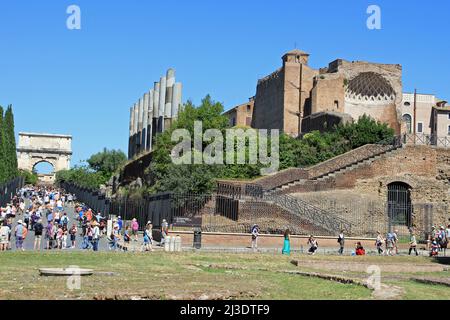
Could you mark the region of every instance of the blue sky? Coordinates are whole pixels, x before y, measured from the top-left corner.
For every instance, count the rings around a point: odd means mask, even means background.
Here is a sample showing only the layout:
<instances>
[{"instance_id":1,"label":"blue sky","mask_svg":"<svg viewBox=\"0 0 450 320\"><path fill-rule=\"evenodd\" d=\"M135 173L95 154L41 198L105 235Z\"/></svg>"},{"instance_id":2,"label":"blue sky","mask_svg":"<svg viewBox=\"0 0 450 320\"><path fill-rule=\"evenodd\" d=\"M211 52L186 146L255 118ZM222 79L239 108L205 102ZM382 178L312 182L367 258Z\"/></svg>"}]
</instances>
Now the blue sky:
<instances>
[{"instance_id":1,"label":"blue sky","mask_svg":"<svg viewBox=\"0 0 450 320\"><path fill-rule=\"evenodd\" d=\"M357 0L338 1L212 0L178 1L110 0L51 0L0 0L0 105L13 104L16 121L16 131L60 133L73 135L73 165L105 147L127 150L129 108L170 66L177 70L177 80L184 83L183 99L192 99L197 104L208 92L216 100L224 103L227 109L246 100L255 94L257 79L270 73L280 66L282 54L296 46L310 53L310 65L316 68L323 67L336 58L403 64L404 91L412 91L416 88L423 93L433 93L444 99L450 99L449 24L450 2L446 0L425 1ZM382 30L370 30L366 28L367 7L372 4L380 5L382 12ZM77 4L82 12L82 30L66 29L67 6Z\"/></svg>"}]
</instances>

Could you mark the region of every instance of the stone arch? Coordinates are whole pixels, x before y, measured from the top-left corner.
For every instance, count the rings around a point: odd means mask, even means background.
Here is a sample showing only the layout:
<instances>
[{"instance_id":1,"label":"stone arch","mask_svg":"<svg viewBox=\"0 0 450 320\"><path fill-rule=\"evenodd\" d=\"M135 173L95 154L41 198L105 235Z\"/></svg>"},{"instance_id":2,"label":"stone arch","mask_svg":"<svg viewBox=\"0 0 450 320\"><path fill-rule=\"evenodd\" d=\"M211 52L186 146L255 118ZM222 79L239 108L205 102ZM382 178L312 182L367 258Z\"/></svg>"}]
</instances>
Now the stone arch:
<instances>
[{"instance_id":1,"label":"stone arch","mask_svg":"<svg viewBox=\"0 0 450 320\"><path fill-rule=\"evenodd\" d=\"M72 154L71 143L73 137L66 135L43 134L35 133L19 133L19 142L17 150L18 160L18 165L19 169L31 171L38 164L42 162L46 162L53 166L54 172L49 175L41 175L40 177L42 182L53 182L55 177L56 172L63 170L70 169L70 162Z\"/></svg>"},{"instance_id":2,"label":"stone arch","mask_svg":"<svg viewBox=\"0 0 450 320\"><path fill-rule=\"evenodd\" d=\"M32 163L32 171L34 171L37 165L41 164L42 163L46 163L51 165L52 167L52 173L55 173L56 165L54 161L53 160L45 159L40 159L42 160L37 160L33 162Z\"/></svg>"},{"instance_id":3,"label":"stone arch","mask_svg":"<svg viewBox=\"0 0 450 320\"><path fill-rule=\"evenodd\" d=\"M402 117L402 121L405 123L406 129L406 133L408 134L412 134L413 130L412 117L409 113L404 113Z\"/></svg>"}]
</instances>

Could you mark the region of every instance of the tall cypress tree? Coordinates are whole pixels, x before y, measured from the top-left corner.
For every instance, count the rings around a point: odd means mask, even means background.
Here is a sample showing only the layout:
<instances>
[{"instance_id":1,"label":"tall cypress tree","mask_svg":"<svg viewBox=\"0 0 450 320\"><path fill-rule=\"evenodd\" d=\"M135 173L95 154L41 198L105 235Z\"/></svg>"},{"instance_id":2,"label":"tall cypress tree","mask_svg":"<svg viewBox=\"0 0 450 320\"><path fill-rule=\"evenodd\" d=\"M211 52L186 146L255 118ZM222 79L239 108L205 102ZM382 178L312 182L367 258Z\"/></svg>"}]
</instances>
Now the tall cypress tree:
<instances>
[{"instance_id":1,"label":"tall cypress tree","mask_svg":"<svg viewBox=\"0 0 450 320\"><path fill-rule=\"evenodd\" d=\"M4 128L3 113L3 109L0 105L0 183L1 183L5 182L7 174L6 161L5 144L4 133L5 131Z\"/></svg>"},{"instance_id":2,"label":"tall cypress tree","mask_svg":"<svg viewBox=\"0 0 450 320\"><path fill-rule=\"evenodd\" d=\"M12 109L12 105L9 105L5 113L4 120L5 136L4 134L6 145L5 143L4 149L6 154L7 160L7 179L11 179L15 178L18 174L18 167L16 146L14 126L14 118Z\"/></svg>"}]
</instances>

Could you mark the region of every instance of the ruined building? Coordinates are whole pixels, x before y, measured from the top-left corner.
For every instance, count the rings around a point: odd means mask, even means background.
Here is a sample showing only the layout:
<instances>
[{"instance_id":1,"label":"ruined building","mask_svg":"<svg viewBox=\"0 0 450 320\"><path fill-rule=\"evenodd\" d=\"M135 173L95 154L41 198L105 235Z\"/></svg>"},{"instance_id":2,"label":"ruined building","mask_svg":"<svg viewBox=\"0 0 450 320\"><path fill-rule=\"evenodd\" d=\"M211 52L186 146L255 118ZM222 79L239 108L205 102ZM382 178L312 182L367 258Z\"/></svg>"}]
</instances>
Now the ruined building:
<instances>
[{"instance_id":1,"label":"ruined building","mask_svg":"<svg viewBox=\"0 0 450 320\"><path fill-rule=\"evenodd\" d=\"M148 152L152 150L153 141L156 134L161 132L170 127L172 120L176 118L182 103L182 84L175 81L175 69L168 69L166 76L161 77L159 82L154 82L154 88L145 93L130 109L129 138L129 146L128 155L129 159L144 152Z\"/></svg>"},{"instance_id":2,"label":"ruined building","mask_svg":"<svg viewBox=\"0 0 450 320\"><path fill-rule=\"evenodd\" d=\"M309 54L299 50L294 50L285 54L282 58L282 67L266 77L258 81L252 118L252 128L279 129L293 136L299 135L314 130L325 130L335 124L355 120L364 114L386 123L398 133L402 131L402 67L397 64L381 64L358 61L351 62L340 59L331 62L328 67L317 70L308 65Z\"/></svg>"}]
</instances>

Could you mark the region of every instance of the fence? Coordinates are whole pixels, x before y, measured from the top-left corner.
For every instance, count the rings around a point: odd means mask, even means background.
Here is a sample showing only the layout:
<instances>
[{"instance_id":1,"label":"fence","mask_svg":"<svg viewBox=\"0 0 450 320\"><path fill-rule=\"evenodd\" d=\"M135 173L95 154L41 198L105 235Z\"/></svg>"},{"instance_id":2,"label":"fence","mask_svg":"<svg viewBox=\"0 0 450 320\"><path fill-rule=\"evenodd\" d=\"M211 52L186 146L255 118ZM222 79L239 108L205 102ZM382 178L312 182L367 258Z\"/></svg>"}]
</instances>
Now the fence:
<instances>
[{"instance_id":1,"label":"fence","mask_svg":"<svg viewBox=\"0 0 450 320\"><path fill-rule=\"evenodd\" d=\"M405 134L403 137L403 143L406 144L420 145L433 146L445 148L449 148L450 146L450 136L438 136L434 134Z\"/></svg>"},{"instance_id":2,"label":"fence","mask_svg":"<svg viewBox=\"0 0 450 320\"><path fill-rule=\"evenodd\" d=\"M68 184L62 184L66 191L76 194L79 201L83 202L94 210L99 211L109 217L120 216L126 223L136 217L142 229L147 221L152 221L155 228L160 227L163 219L177 228L200 228L204 231L248 233L253 224L259 224L262 233L280 234L289 228L293 234L306 235L310 234L335 236L343 229L348 236L365 237L375 237L378 230L385 235L388 231L399 230L398 234L407 239L410 227L414 227L420 240L427 238L432 226L444 224L448 219L448 205L437 203L415 203L407 210L400 210L390 202L365 199L355 199L346 197L328 198L316 193L306 194L304 199L287 195L266 194L262 197L245 196L246 192L241 189L237 192L228 189L228 195L220 194L184 194L164 193L133 200L128 197L109 199L92 190Z\"/></svg>"},{"instance_id":3,"label":"fence","mask_svg":"<svg viewBox=\"0 0 450 320\"><path fill-rule=\"evenodd\" d=\"M0 184L0 207L5 206L10 202L20 189L24 186L25 182L25 178L23 177L18 177L4 184Z\"/></svg>"}]
</instances>

